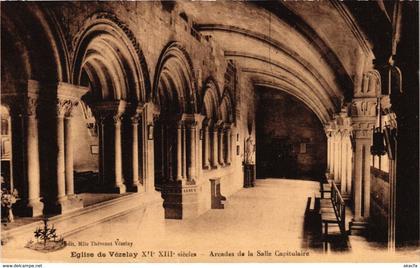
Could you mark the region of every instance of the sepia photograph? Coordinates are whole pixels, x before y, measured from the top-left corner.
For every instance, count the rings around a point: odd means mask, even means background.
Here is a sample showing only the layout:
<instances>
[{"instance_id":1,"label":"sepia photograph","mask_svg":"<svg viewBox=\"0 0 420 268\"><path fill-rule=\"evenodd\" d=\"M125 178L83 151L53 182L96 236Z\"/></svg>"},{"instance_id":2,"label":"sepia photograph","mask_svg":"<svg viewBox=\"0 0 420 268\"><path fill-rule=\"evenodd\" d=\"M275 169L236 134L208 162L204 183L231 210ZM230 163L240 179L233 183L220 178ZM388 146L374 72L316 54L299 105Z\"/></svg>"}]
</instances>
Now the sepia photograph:
<instances>
[{"instance_id":1,"label":"sepia photograph","mask_svg":"<svg viewBox=\"0 0 420 268\"><path fill-rule=\"evenodd\" d=\"M419 124L419 1L348 1L332 0L310 1L206 1L194 0L157 1L1 1L1 94L1 258L2 267L40 267L44 264L149 263L401 263L398 267L415 268L420 263Z\"/></svg>"}]
</instances>

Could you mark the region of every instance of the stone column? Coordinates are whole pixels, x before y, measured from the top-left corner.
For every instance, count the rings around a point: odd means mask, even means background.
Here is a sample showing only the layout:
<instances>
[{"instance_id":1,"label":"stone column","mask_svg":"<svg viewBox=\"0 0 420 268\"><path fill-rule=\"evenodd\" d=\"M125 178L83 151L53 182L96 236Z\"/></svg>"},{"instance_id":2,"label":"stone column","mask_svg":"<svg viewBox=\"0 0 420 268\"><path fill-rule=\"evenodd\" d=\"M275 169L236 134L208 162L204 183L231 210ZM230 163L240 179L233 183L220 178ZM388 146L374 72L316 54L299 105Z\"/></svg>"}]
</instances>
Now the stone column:
<instances>
[{"instance_id":1,"label":"stone column","mask_svg":"<svg viewBox=\"0 0 420 268\"><path fill-rule=\"evenodd\" d=\"M182 125L182 171L183 169L182 174L183 180L186 181L187 179L187 145L187 130L185 122Z\"/></svg>"},{"instance_id":2,"label":"stone column","mask_svg":"<svg viewBox=\"0 0 420 268\"><path fill-rule=\"evenodd\" d=\"M348 153L347 148L347 144L348 134L346 130L343 130L342 132L341 143L341 168L340 172L341 180L341 186L340 190L342 195L346 194L347 192L346 187L347 189L347 179L348 181L347 174L347 157Z\"/></svg>"},{"instance_id":3,"label":"stone column","mask_svg":"<svg viewBox=\"0 0 420 268\"><path fill-rule=\"evenodd\" d=\"M66 195L71 198L74 194L74 171L73 166L74 162L73 155L73 147L72 124L72 117L71 112L65 117L64 121L65 143L65 169L66 191Z\"/></svg>"},{"instance_id":4,"label":"stone column","mask_svg":"<svg viewBox=\"0 0 420 268\"><path fill-rule=\"evenodd\" d=\"M340 172L341 164L340 160L341 152L340 153L341 145L341 133L337 131L336 130L335 137L335 157L334 155L335 161L335 167L334 180L336 184L340 184Z\"/></svg>"},{"instance_id":5,"label":"stone column","mask_svg":"<svg viewBox=\"0 0 420 268\"><path fill-rule=\"evenodd\" d=\"M57 115L57 168L56 172L57 188L57 198L56 207L58 213L66 213L84 207L81 199L74 195L73 154L72 121L72 116L73 108L78 105L80 98L90 90L88 88L77 86L62 82L57 83L57 107L56 111Z\"/></svg>"},{"instance_id":6,"label":"stone column","mask_svg":"<svg viewBox=\"0 0 420 268\"><path fill-rule=\"evenodd\" d=\"M138 108L132 117L131 116L132 138L132 187L135 192L139 192L142 190L142 186L139 180L139 139L138 134L139 122L141 118L141 116L138 110Z\"/></svg>"},{"instance_id":7,"label":"stone column","mask_svg":"<svg viewBox=\"0 0 420 268\"><path fill-rule=\"evenodd\" d=\"M113 116L114 124L114 155L115 187L116 192L121 194L126 192L126 187L123 182L122 173L122 156L121 129L121 124L122 116L121 114L117 114Z\"/></svg>"},{"instance_id":8,"label":"stone column","mask_svg":"<svg viewBox=\"0 0 420 268\"><path fill-rule=\"evenodd\" d=\"M112 117L114 125L114 180L113 191L120 194L126 192L126 187L124 184L124 180L122 176L122 155L121 132L121 124L122 116L126 109L127 103L122 100L117 100L113 101L102 101L94 104L93 107L95 112L99 118L107 118ZM101 139L102 139L101 143L102 147L104 146L103 139L104 134L102 128ZM104 157L102 154L101 158L103 161ZM103 171L104 169L103 165L102 167Z\"/></svg>"},{"instance_id":9,"label":"stone column","mask_svg":"<svg viewBox=\"0 0 420 268\"><path fill-rule=\"evenodd\" d=\"M218 128L218 160L220 165L223 166L224 164L224 154L223 137L224 136L223 133L224 131L222 125L220 124Z\"/></svg>"},{"instance_id":10,"label":"stone column","mask_svg":"<svg viewBox=\"0 0 420 268\"><path fill-rule=\"evenodd\" d=\"M230 165L231 163L231 150L232 152L231 147L231 126L229 125L227 125L226 130L226 136L227 152L226 150L227 155L226 160L226 164Z\"/></svg>"},{"instance_id":11,"label":"stone column","mask_svg":"<svg viewBox=\"0 0 420 268\"><path fill-rule=\"evenodd\" d=\"M65 148L64 137L65 139L64 130L64 115L68 109L70 109L72 104L71 101L63 99L57 99L57 112L56 121L57 137L56 135L57 141L57 166L56 171L57 201L57 205L61 206L63 201L64 202L66 198L66 194L65 169Z\"/></svg>"},{"instance_id":12,"label":"stone column","mask_svg":"<svg viewBox=\"0 0 420 268\"><path fill-rule=\"evenodd\" d=\"M154 118L158 115L154 104L150 102L144 104L144 112L143 114L144 118L143 123L144 121L143 133L144 133L143 137L145 146L144 147L145 170L144 185L146 193L150 194L153 193L157 193L155 189L154 160L154 132L153 134L154 128Z\"/></svg>"},{"instance_id":13,"label":"stone column","mask_svg":"<svg viewBox=\"0 0 420 268\"><path fill-rule=\"evenodd\" d=\"M331 148L332 146L331 141L332 139L330 131L326 131L327 141L327 172L330 173L331 173L331 167L332 169L331 160Z\"/></svg>"},{"instance_id":14,"label":"stone column","mask_svg":"<svg viewBox=\"0 0 420 268\"><path fill-rule=\"evenodd\" d=\"M194 121L190 123L189 122L188 126L190 134L190 157L189 170L189 174L190 176L189 181L196 181L196 168L197 170L196 163L196 137L196 130L197 122Z\"/></svg>"},{"instance_id":15,"label":"stone column","mask_svg":"<svg viewBox=\"0 0 420 268\"><path fill-rule=\"evenodd\" d=\"M25 104L24 115L26 119L26 162L28 190L27 210L26 214L31 217L35 217L43 214L43 210L44 204L40 200L40 175L39 154L38 131L37 109L38 103L38 90L37 83L31 80L28 84L28 94L24 96Z\"/></svg>"},{"instance_id":16,"label":"stone column","mask_svg":"<svg viewBox=\"0 0 420 268\"><path fill-rule=\"evenodd\" d=\"M346 191L345 196L346 194L346 199L349 198L350 198L352 191L352 178L353 174L352 173L353 165L352 161L353 155L352 147L350 137L349 135L347 141L346 145L348 154L346 159L347 163L346 168L347 166L346 172L347 182Z\"/></svg>"},{"instance_id":17,"label":"stone column","mask_svg":"<svg viewBox=\"0 0 420 268\"><path fill-rule=\"evenodd\" d=\"M203 168L205 169L209 169L210 167L209 154L210 144L209 125L210 122L208 121L203 124L202 132L203 136L203 141L202 139L203 145Z\"/></svg>"},{"instance_id":18,"label":"stone column","mask_svg":"<svg viewBox=\"0 0 420 268\"><path fill-rule=\"evenodd\" d=\"M376 98L357 98L353 100L352 107L352 125L355 138L354 167L354 218L352 221L351 227L352 231L365 230L367 227L367 221L369 216L370 206L370 172L371 158L370 147L372 144L372 135L375 124L376 104Z\"/></svg>"},{"instance_id":19,"label":"stone column","mask_svg":"<svg viewBox=\"0 0 420 268\"><path fill-rule=\"evenodd\" d=\"M183 154L182 156L183 148L183 125L183 121L179 121L177 127L177 181L182 181L183 179L183 171L182 173L183 165Z\"/></svg>"},{"instance_id":20,"label":"stone column","mask_svg":"<svg viewBox=\"0 0 420 268\"><path fill-rule=\"evenodd\" d=\"M218 164L218 131L216 123L213 124L212 135L212 149L211 162L212 168L217 168Z\"/></svg>"}]
</instances>

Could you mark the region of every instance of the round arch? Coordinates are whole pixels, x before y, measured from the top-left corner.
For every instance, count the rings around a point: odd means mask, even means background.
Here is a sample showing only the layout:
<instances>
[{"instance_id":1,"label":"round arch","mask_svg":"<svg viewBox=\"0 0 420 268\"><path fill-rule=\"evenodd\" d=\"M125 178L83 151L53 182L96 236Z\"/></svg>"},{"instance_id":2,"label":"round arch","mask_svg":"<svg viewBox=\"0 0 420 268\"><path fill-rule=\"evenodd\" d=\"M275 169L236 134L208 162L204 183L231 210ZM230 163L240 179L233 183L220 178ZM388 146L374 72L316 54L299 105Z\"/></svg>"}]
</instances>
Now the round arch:
<instances>
[{"instance_id":1,"label":"round arch","mask_svg":"<svg viewBox=\"0 0 420 268\"><path fill-rule=\"evenodd\" d=\"M67 81L68 77L67 50L65 43L59 37L58 26L54 26L48 19L48 15L35 3L16 3L6 3L2 5L2 13L1 17L2 31L2 58L4 73L8 73L9 77L2 76L3 88L7 91L18 91L21 84L26 84L30 79L42 82L49 83L60 81ZM14 13L14 17L9 15Z\"/></svg>"},{"instance_id":2,"label":"round arch","mask_svg":"<svg viewBox=\"0 0 420 268\"><path fill-rule=\"evenodd\" d=\"M165 48L161 54L156 69L152 94L150 98L161 109L165 107L165 105L176 105L176 111L180 113L197 113L197 101L196 92L197 84L194 78L194 71L192 61L184 47L179 42L170 42Z\"/></svg>"},{"instance_id":3,"label":"round arch","mask_svg":"<svg viewBox=\"0 0 420 268\"><path fill-rule=\"evenodd\" d=\"M116 16L106 13L99 13L93 15L86 23L75 39L76 46L72 67L72 83L80 85L89 86L93 89L92 96L94 99L107 100L125 100L133 102L145 102L149 85L149 80L147 66L142 52L132 32Z\"/></svg>"},{"instance_id":4,"label":"round arch","mask_svg":"<svg viewBox=\"0 0 420 268\"><path fill-rule=\"evenodd\" d=\"M219 118L219 110L218 108L220 104L219 88L217 84L214 79L212 77L208 78L204 84L204 88L203 92L204 92L203 98L201 104L201 113L209 119L215 119Z\"/></svg>"}]
</instances>

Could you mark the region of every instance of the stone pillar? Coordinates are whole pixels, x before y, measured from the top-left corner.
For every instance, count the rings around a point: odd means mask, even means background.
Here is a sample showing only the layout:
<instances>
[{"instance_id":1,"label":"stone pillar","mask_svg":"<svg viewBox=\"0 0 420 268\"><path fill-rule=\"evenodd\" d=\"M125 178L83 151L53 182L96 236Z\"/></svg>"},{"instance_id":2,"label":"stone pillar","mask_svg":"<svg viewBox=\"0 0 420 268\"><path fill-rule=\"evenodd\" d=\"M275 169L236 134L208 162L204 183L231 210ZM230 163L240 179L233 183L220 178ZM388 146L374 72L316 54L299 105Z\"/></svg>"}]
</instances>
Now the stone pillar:
<instances>
[{"instance_id":1,"label":"stone pillar","mask_svg":"<svg viewBox=\"0 0 420 268\"><path fill-rule=\"evenodd\" d=\"M57 109L56 124L57 134L56 139L57 137L57 160L56 175L57 197L57 205L61 206L63 202L64 202L66 198L65 167L65 156L64 133L64 115L68 109L70 109L72 104L69 100L61 99L57 99Z\"/></svg>"},{"instance_id":2,"label":"stone pillar","mask_svg":"<svg viewBox=\"0 0 420 268\"><path fill-rule=\"evenodd\" d=\"M182 125L182 176L184 181L188 180L187 179L187 130L185 122Z\"/></svg>"},{"instance_id":3,"label":"stone pillar","mask_svg":"<svg viewBox=\"0 0 420 268\"><path fill-rule=\"evenodd\" d=\"M137 108L135 112L131 118L132 136L132 187L135 192L141 192L142 190L142 184L140 183L139 176L139 133L138 135L139 122L141 119L141 108Z\"/></svg>"},{"instance_id":4,"label":"stone pillar","mask_svg":"<svg viewBox=\"0 0 420 268\"><path fill-rule=\"evenodd\" d=\"M347 177L347 161L346 161L348 153L347 148L347 143L348 135L347 131L343 130L342 132L341 143L341 169L340 173L341 177L341 187L340 189L342 196L347 193L347 189L346 191L347 186L347 182L348 178Z\"/></svg>"},{"instance_id":5,"label":"stone pillar","mask_svg":"<svg viewBox=\"0 0 420 268\"><path fill-rule=\"evenodd\" d=\"M341 179L340 177L341 161L340 156L341 158L341 133L337 130L335 134L335 169L334 180L337 185L340 186Z\"/></svg>"},{"instance_id":6,"label":"stone pillar","mask_svg":"<svg viewBox=\"0 0 420 268\"><path fill-rule=\"evenodd\" d=\"M99 118L107 118L112 117L114 126L114 178L113 187L112 191L121 194L126 192L126 187L124 184L124 180L122 176L122 159L121 128L121 124L122 116L126 109L127 103L122 100L117 100L115 101L105 101L99 102L93 105L93 107ZM102 128L101 139L102 139L101 143L102 147L104 146L103 139L104 134ZM101 159L104 159L103 150ZM102 165L102 171L104 171L104 167Z\"/></svg>"},{"instance_id":7,"label":"stone pillar","mask_svg":"<svg viewBox=\"0 0 420 268\"><path fill-rule=\"evenodd\" d=\"M203 149L203 168L205 169L209 169L210 167L210 161L209 157L210 153L209 148L210 150L210 137L209 126L210 122L208 119L203 125L202 132L203 137L202 141L203 145L202 147Z\"/></svg>"},{"instance_id":8,"label":"stone pillar","mask_svg":"<svg viewBox=\"0 0 420 268\"><path fill-rule=\"evenodd\" d=\"M225 165L224 164L224 150L223 139L224 137L223 132L224 132L222 123L221 122L218 126L218 161L221 166Z\"/></svg>"},{"instance_id":9,"label":"stone pillar","mask_svg":"<svg viewBox=\"0 0 420 268\"><path fill-rule=\"evenodd\" d=\"M226 160L226 164L230 165L231 163L231 156L232 152L231 147L231 126L230 124L226 126L226 142L227 146L226 155L227 153Z\"/></svg>"},{"instance_id":10,"label":"stone pillar","mask_svg":"<svg viewBox=\"0 0 420 268\"><path fill-rule=\"evenodd\" d=\"M213 124L212 135L212 149L211 162L212 168L217 168L218 164L218 131L216 123Z\"/></svg>"},{"instance_id":11,"label":"stone pillar","mask_svg":"<svg viewBox=\"0 0 420 268\"><path fill-rule=\"evenodd\" d=\"M154 128L154 118L158 115L154 103L149 102L144 105L144 112L143 114L144 118L143 123L144 121L143 133L144 133L143 137L145 146L144 147L144 151L145 167L144 165L145 170L144 185L146 193L151 194L158 194L155 189L154 161L154 132L153 134Z\"/></svg>"},{"instance_id":12,"label":"stone pillar","mask_svg":"<svg viewBox=\"0 0 420 268\"><path fill-rule=\"evenodd\" d=\"M353 100L352 107L352 124L355 141L354 164L354 195L353 199L354 203L354 218L351 224L351 230L356 233L366 231L369 216L370 206L370 173L371 157L370 148L372 144L372 139L373 129L375 125L376 117L376 98L357 98Z\"/></svg>"},{"instance_id":13,"label":"stone pillar","mask_svg":"<svg viewBox=\"0 0 420 268\"><path fill-rule=\"evenodd\" d=\"M330 173L331 171L332 166L331 163L331 154L332 140L331 133L330 131L326 131L327 141L327 172Z\"/></svg>"},{"instance_id":14,"label":"stone pillar","mask_svg":"<svg viewBox=\"0 0 420 268\"><path fill-rule=\"evenodd\" d=\"M122 173L122 153L121 132L121 124L122 116L121 114L117 114L113 116L114 124L114 160L115 182L115 188L116 192L121 194L126 192L126 187L123 182Z\"/></svg>"},{"instance_id":15,"label":"stone pillar","mask_svg":"<svg viewBox=\"0 0 420 268\"><path fill-rule=\"evenodd\" d=\"M70 198L75 195L74 194L74 171L73 166L74 162L73 157L73 145L72 122L72 117L71 112L65 117L64 121L65 137L65 169L66 191L66 195Z\"/></svg>"},{"instance_id":16,"label":"stone pillar","mask_svg":"<svg viewBox=\"0 0 420 268\"><path fill-rule=\"evenodd\" d=\"M38 131L37 109L38 105L38 95L39 89L37 81L30 80L28 83L28 92L24 97L24 115L26 119L26 160L27 178L28 194L25 214L31 217L39 216L43 214L43 210L44 204L40 200L40 175L39 154Z\"/></svg>"},{"instance_id":17,"label":"stone pillar","mask_svg":"<svg viewBox=\"0 0 420 268\"><path fill-rule=\"evenodd\" d=\"M183 125L183 121L179 121L177 127L177 181L181 182L183 179L183 171L182 173L183 167Z\"/></svg>"},{"instance_id":18,"label":"stone pillar","mask_svg":"<svg viewBox=\"0 0 420 268\"><path fill-rule=\"evenodd\" d=\"M197 158L196 151L196 131L197 121L196 123L195 121L188 124L190 143L190 158L189 167L188 167L190 178L189 176L189 181L193 181L192 182L196 181L196 168L197 170L196 163L196 156Z\"/></svg>"},{"instance_id":19,"label":"stone pillar","mask_svg":"<svg viewBox=\"0 0 420 268\"><path fill-rule=\"evenodd\" d=\"M57 83L56 117L57 129L57 155L56 178L57 192L55 208L57 212L61 214L70 212L83 207L83 204L81 199L74 195L73 155L72 122L72 112L74 107L78 105L80 98L90 89L77 86L62 82Z\"/></svg>"}]
</instances>

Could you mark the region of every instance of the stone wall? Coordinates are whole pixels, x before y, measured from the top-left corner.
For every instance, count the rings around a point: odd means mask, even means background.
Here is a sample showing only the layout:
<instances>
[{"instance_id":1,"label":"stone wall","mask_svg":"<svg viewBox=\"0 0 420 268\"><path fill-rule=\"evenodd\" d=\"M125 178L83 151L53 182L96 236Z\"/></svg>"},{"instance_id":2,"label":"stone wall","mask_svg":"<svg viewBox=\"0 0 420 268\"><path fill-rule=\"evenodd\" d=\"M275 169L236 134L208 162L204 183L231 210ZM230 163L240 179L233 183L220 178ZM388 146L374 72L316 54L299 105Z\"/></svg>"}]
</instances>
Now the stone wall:
<instances>
[{"instance_id":1,"label":"stone wall","mask_svg":"<svg viewBox=\"0 0 420 268\"><path fill-rule=\"evenodd\" d=\"M269 176L280 177L313 176L317 174L321 174L325 170L326 160L326 138L321 123L314 113L300 102L291 96L272 89L271 90L259 88L259 98L257 116L257 130L259 138L257 144L257 172L259 177L265 177Z\"/></svg>"}]
</instances>

